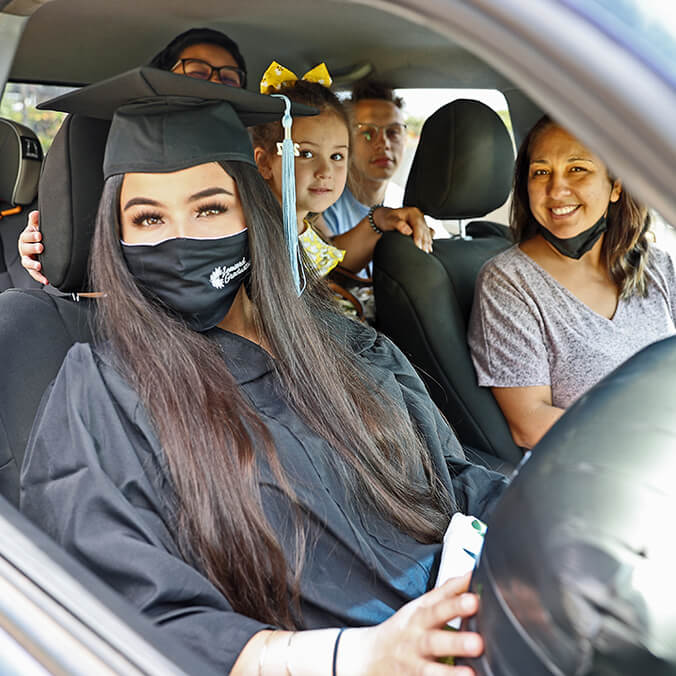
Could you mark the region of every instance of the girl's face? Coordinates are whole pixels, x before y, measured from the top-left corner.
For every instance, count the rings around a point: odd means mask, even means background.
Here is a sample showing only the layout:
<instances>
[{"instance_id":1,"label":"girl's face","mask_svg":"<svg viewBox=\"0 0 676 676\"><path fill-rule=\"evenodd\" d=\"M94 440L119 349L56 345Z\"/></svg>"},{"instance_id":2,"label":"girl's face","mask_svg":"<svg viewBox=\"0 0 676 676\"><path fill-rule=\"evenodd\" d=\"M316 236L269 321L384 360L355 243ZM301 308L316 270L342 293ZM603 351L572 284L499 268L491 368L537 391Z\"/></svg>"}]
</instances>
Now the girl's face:
<instances>
[{"instance_id":1,"label":"girl's face","mask_svg":"<svg viewBox=\"0 0 676 676\"><path fill-rule=\"evenodd\" d=\"M175 237L199 238L214 238L237 233L247 227L235 182L218 163L208 163L171 173L129 173L124 176L120 198L120 220L122 241L131 244L152 244Z\"/></svg>"},{"instance_id":2,"label":"girl's face","mask_svg":"<svg viewBox=\"0 0 676 676\"><path fill-rule=\"evenodd\" d=\"M343 120L332 112L324 112L319 115L294 119L292 130L293 141L298 144L300 155L295 158L296 202L297 213L305 215L309 212L321 213L335 202L343 192L347 175L347 164L349 144L349 131ZM282 156L268 153L261 148L256 148L256 157L260 172L280 201L282 194Z\"/></svg>"},{"instance_id":3,"label":"girl's face","mask_svg":"<svg viewBox=\"0 0 676 676\"><path fill-rule=\"evenodd\" d=\"M552 124L544 129L536 138L531 150L528 179L528 193L531 212L537 221L555 235L564 238L573 237L594 225L607 211L609 204L618 200L621 192L620 182L610 183L606 167L598 157L565 130L557 125Z\"/></svg>"}]
</instances>

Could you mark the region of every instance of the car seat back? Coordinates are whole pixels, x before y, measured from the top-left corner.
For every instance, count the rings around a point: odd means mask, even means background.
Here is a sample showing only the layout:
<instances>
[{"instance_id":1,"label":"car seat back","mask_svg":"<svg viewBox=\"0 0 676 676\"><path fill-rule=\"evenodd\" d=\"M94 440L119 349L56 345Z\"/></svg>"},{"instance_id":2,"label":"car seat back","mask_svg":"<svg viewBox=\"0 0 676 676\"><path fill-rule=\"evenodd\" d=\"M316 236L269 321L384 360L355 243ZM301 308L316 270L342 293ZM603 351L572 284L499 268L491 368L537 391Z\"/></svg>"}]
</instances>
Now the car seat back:
<instances>
[{"instance_id":1,"label":"car seat back","mask_svg":"<svg viewBox=\"0 0 676 676\"><path fill-rule=\"evenodd\" d=\"M522 455L512 438L505 420L490 391L478 386L466 339L467 328L477 274L484 262L510 245L504 226L476 221L476 228L482 236L472 239L435 240L433 253L429 255L418 249L410 238L387 232L377 245L374 258L374 282L378 328L392 338L420 371L432 397L453 427L463 445L474 449L492 466L505 468L517 463ZM475 101L458 100L447 104L429 118L423 127L406 189L405 204L417 206L425 213L442 220L481 217L503 204L509 195L514 159L513 146L507 130L498 115L485 105Z\"/></svg>"},{"instance_id":2,"label":"car seat back","mask_svg":"<svg viewBox=\"0 0 676 676\"><path fill-rule=\"evenodd\" d=\"M89 342L92 338L94 300L78 297L77 292L87 291L87 262L95 215L103 184L102 163L108 128L107 123L78 116L70 116L64 121L45 160L39 186L41 222L46 251L42 257L43 269L53 285L39 290L10 289L0 295L0 372L4 381L0 393L0 493L12 503L18 504L19 474L28 437L43 393L56 375L67 352L75 342Z\"/></svg>"},{"instance_id":3,"label":"car seat back","mask_svg":"<svg viewBox=\"0 0 676 676\"><path fill-rule=\"evenodd\" d=\"M17 246L18 236L26 225L28 213L37 206L38 184L43 157L42 147L39 140L33 131L20 123L4 118L0 118L0 291L13 287L26 288L40 288L39 284L33 280L21 266Z\"/></svg>"}]
</instances>

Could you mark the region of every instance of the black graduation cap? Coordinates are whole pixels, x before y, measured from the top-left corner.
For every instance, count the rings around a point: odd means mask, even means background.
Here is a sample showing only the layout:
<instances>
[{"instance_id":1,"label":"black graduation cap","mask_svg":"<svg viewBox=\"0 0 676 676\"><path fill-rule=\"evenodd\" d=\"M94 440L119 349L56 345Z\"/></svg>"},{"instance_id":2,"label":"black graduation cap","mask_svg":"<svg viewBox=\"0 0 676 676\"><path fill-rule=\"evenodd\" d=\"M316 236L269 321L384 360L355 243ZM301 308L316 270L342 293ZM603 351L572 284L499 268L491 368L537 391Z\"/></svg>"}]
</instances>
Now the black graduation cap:
<instances>
[{"instance_id":1,"label":"black graduation cap","mask_svg":"<svg viewBox=\"0 0 676 676\"><path fill-rule=\"evenodd\" d=\"M37 108L77 114L103 119L112 119L103 165L104 177L130 172L162 173L176 171L203 163L221 160L236 160L254 164L252 147L246 127L281 119L286 103L281 99L144 66L41 103ZM293 103L291 111L294 116L318 114L317 109Z\"/></svg>"}]
</instances>

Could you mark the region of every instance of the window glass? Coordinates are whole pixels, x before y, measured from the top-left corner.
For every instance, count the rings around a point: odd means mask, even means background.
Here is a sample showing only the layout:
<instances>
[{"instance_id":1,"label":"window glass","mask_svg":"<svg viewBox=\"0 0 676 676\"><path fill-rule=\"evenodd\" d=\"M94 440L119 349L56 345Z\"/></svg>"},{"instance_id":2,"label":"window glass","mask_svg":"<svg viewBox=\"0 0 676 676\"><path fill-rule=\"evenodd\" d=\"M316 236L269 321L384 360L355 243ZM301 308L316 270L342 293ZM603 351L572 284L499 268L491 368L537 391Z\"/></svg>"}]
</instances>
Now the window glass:
<instances>
[{"instance_id":1,"label":"window glass","mask_svg":"<svg viewBox=\"0 0 676 676\"><path fill-rule=\"evenodd\" d=\"M0 105L0 117L7 118L25 125L34 131L40 140L44 153L48 150L54 137L60 126L65 114L51 111L41 111L36 109L36 104L73 90L72 88L49 85L42 85L19 83L7 83Z\"/></svg>"},{"instance_id":2,"label":"window glass","mask_svg":"<svg viewBox=\"0 0 676 676\"><path fill-rule=\"evenodd\" d=\"M655 236L656 244L661 248L667 250L671 255L676 262L676 229L665 221L658 212L651 210L652 223L651 228Z\"/></svg>"}]
</instances>

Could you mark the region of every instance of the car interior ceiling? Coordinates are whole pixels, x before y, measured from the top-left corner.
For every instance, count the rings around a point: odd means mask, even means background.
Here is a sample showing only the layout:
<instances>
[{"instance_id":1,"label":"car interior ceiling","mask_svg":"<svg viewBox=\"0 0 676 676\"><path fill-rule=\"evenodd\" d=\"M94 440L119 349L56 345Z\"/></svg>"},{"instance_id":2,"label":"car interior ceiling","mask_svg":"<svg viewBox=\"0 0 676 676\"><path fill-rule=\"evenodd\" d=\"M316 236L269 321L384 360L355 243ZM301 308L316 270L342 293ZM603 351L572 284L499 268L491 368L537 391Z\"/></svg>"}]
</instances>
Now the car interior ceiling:
<instances>
[{"instance_id":1,"label":"car interior ceiling","mask_svg":"<svg viewBox=\"0 0 676 676\"><path fill-rule=\"evenodd\" d=\"M69 84L87 84L124 71L146 62L174 36L192 26L207 25L230 35L239 43L251 74L262 73L273 58L301 73L322 61L326 61L338 89L345 89L364 74L372 74L400 88L467 88L498 89L507 97L517 142L541 111L503 75L470 51L428 26L415 23L384 9L353 3L348 8L331 0L299 0L285 5L283 12L273 0L257 1L255 13L246 5L218 0L201 0L192 15L187 17L183 0L119 0L112 12L107 0L50 0L44 4L25 3L26 13L32 12L15 54L9 76L12 81ZM250 77L248 87L254 90L257 85L257 77ZM63 35L69 35L68 49L64 48ZM9 17L0 13L0 19Z\"/></svg>"},{"instance_id":2,"label":"car interior ceiling","mask_svg":"<svg viewBox=\"0 0 676 676\"><path fill-rule=\"evenodd\" d=\"M427 26L419 25L385 10L358 4L343 5L332 0L299 0L282 7L271 0L258 1L254 13L247 5L219 0L201 0L188 17L182 0L118 0L112 12L107 0L51 0L37 9L30 17L13 62L10 78L14 80L84 84L105 78L144 63L174 36L192 26L206 25L229 34L238 42L251 74L262 73L273 58L286 61L292 69L307 69L324 60L342 87L341 76L347 80L362 74L366 68L401 87L463 87L503 89L511 85L508 80L473 54ZM258 82L253 78L248 87L255 89ZM64 35L70 36L66 49L63 40Z\"/></svg>"}]
</instances>

